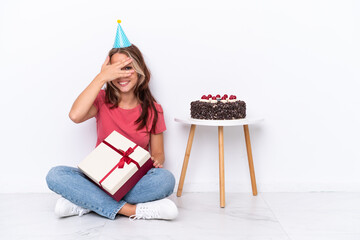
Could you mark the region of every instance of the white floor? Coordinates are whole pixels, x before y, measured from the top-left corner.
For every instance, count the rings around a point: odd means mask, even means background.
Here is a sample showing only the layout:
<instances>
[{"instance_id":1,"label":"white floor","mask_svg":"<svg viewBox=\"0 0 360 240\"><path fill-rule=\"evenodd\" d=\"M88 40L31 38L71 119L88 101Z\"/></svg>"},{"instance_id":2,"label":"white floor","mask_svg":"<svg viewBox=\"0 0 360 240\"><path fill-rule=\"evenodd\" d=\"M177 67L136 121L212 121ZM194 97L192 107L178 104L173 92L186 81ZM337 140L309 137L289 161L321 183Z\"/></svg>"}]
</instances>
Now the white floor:
<instances>
[{"instance_id":1,"label":"white floor","mask_svg":"<svg viewBox=\"0 0 360 240\"><path fill-rule=\"evenodd\" d=\"M193 239L227 239L238 239L255 240L259 239L324 240L360 240L360 193L320 192L322 193L261 193L255 198L249 193L226 193L226 208L219 208L219 193L183 193L182 198L177 198L174 193L170 198L179 206L179 216L175 221L145 220L129 221L127 217L119 216L113 221L92 213L80 217L56 218L53 212L54 205L59 196L53 193L33 194L0 194L0 239L44 239L48 240L57 239L65 240L72 239L130 239L134 240L141 239L180 239L184 240Z\"/></svg>"}]
</instances>

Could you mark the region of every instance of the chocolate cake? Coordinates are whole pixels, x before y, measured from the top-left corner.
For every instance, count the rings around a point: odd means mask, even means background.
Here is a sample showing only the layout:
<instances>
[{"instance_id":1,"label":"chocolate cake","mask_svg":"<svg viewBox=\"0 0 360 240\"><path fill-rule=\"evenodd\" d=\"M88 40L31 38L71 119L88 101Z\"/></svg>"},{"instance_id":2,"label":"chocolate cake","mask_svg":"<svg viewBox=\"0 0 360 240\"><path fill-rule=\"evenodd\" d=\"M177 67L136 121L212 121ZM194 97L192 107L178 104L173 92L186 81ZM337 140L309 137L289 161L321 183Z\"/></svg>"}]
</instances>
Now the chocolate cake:
<instances>
[{"instance_id":1,"label":"chocolate cake","mask_svg":"<svg viewBox=\"0 0 360 240\"><path fill-rule=\"evenodd\" d=\"M236 99L236 96L232 95L228 98L226 94L220 99L220 95L212 96L209 94L208 96L204 95L202 96L201 100L191 102L191 118L197 119L212 120L228 120L246 118L246 102Z\"/></svg>"}]
</instances>

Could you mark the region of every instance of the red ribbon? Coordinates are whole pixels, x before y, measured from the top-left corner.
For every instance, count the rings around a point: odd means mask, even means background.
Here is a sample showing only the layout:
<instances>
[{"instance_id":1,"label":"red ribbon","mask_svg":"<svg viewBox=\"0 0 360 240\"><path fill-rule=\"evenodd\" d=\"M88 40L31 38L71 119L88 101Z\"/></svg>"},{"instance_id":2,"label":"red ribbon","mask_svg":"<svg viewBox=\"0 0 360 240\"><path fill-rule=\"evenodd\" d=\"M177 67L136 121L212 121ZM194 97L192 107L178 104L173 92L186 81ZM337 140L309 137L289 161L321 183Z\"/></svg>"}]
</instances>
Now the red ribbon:
<instances>
[{"instance_id":1,"label":"red ribbon","mask_svg":"<svg viewBox=\"0 0 360 240\"><path fill-rule=\"evenodd\" d=\"M116 148L105 140L103 140L104 145L105 144L121 155L122 155L122 157L119 161L105 176L99 183L101 185L102 182L117 168L123 168L125 163L130 164L130 163L134 163L137 167L139 170L140 168L139 163L135 161L129 157L130 154L134 152L134 151L138 145L134 145L136 146L133 148L129 147L125 152L123 150L119 149Z\"/></svg>"}]
</instances>

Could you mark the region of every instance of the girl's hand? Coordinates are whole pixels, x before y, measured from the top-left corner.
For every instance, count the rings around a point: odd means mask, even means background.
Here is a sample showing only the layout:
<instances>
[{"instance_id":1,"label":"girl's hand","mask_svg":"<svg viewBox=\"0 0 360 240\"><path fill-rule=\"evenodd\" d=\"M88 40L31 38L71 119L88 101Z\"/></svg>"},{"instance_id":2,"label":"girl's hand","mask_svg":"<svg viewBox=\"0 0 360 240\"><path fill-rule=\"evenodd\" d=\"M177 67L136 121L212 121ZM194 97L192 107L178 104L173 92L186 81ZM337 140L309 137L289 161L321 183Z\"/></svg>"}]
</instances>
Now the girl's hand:
<instances>
[{"instance_id":1,"label":"girl's hand","mask_svg":"<svg viewBox=\"0 0 360 240\"><path fill-rule=\"evenodd\" d=\"M164 161L165 160L160 161L162 160L156 159L156 158L152 156L151 158L153 161L153 166L156 168L163 168L163 165L162 165Z\"/></svg>"},{"instance_id":2,"label":"girl's hand","mask_svg":"<svg viewBox=\"0 0 360 240\"><path fill-rule=\"evenodd\" d=\"M101 72L99 74L103 80L105 80L107 82L114 80L121 77L127 77L131 75L134 71L133 69L129 70L120 70L127 65L132 62L132 59L128 57L126 60L119 62L113 63L115 64L110 64L110 57L108 56L103 64L101 68Z\"/></svg>"}]
</instances>

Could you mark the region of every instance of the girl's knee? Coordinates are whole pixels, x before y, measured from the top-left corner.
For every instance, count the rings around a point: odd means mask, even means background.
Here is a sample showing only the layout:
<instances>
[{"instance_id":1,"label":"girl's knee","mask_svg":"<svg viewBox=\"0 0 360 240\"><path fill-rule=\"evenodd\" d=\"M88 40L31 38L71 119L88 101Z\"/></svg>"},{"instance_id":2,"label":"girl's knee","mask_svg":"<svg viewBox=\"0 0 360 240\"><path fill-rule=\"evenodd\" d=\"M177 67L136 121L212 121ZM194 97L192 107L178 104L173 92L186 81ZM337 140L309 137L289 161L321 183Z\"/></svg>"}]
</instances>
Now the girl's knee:
<instances>
[{"instance_id":1,"label":"girl's knee","mask_svg":"<svg viewBox=\"0 0 360 240\"><path fill-rule=\"evenodd\" d=\"M175 185L175 178L173 174L169 171L168 170L169 175L167 179L168 184L166 185L168 185L168 189L167 189L168 191L167 196L171 195L173 193Z\"/></svg>"},{"instance_id":2,"label":"girl's knee","mask_svg":"<svg viewBox=\"0 0 360 240\"><path fill-rule=\"evenodd\" d=\"M124 196L124 200L129 203L132 204L157 200L167 197L172 194L174 189L175 183L175 179L173 174L169 171L165 169L161 168L152 168L144 177L140 183L139 183Z\"/></svg>"},{"instance_id":3,"label":"girl's knee","mask_svg":"<svg viewBox=\"0 0 360 240\"><path fill-rule=\"evenodd\" d=\"M47 174L46 179L47 184L50 189L51 187L54 183L58 177L57 177L59 170L62 167L60 166L55 166L57 167L52 167Z\"/></svg>"},{"instance_id":4,"label":"girl's knee","mask_svg":"<svg viewBox=\"0 0 360 240\"><path fill-rule=\"evenodd\" d=\"M51 187L59 181L60 181L63 175L70 170L71 170L71 167L65 166L55 166L57 167L52 167L47 174L46 179L47 184L50 189L51 189Z\"/></svg>"},{"instance_id":5,"label":"girl's knee","mask_svg":"<svg viewBox=\"0 0 360 240\"><path fill-rule=\"evenodd\" d=\"M175 178L173 174L169 171L165 169L161 168L155 168L157 173L159 177L159 180L163 190L163 193L165 196L166 197L172 194L174 190L175 184Z\"/></svg>"}]
</instances>

